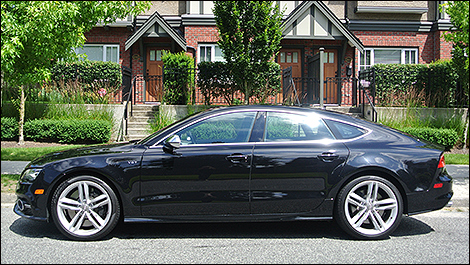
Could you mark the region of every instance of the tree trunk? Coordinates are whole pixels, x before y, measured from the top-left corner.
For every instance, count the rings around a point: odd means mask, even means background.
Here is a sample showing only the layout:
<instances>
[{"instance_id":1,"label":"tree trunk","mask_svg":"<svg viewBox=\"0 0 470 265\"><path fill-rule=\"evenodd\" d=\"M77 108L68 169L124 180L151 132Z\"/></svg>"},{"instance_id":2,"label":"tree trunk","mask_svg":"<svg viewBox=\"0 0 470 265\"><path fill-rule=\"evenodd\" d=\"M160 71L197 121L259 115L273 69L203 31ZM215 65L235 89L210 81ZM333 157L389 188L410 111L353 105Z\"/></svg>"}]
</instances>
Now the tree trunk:
<instances>
[{"instance_id":1,"label":"tree trunk","mask_svg":"<svg viewBox=\"0 0 470 265\"><path fill-rule=\"evenodd\" d=\"M24 145L24 135L23 130L25 111L25 96L24 87L22 84L20 87L20 95L19 114L19 138L18 145Z\"/></svg>"}]
</instances>

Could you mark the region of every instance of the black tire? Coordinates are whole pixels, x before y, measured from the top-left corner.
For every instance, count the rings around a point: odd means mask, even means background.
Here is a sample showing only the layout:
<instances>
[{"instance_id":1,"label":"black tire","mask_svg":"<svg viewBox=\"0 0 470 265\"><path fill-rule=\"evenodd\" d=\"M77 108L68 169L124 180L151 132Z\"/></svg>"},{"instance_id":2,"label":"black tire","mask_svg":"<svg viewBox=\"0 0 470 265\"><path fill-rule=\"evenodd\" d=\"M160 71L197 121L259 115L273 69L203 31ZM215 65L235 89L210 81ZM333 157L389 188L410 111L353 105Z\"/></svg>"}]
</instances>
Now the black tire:
<instances>
[{"instance_id":1,"label":"black tire","mask_svg":"<svg viewBox=\"0 0 470 265\"><path fill-rule=\"evenodd\" d=\"M335 220L342 229L352 236L358 239L382 239L387 238L399 226L403 212L403 201L400 193L396 187L389 181L383 178L375 176L364 176L353 180L349 183L339 192L335 206Z\"/></svg>"},{"instance_id":2,"label":"black tire","mask_svg":"<svg viewBox=\"0 0 470 265\"><path fill-rule=\"evenodd\" d=\"M74 240L98 240L109 234L116 226L120 218L120 205L116 195L112 188L105 181L93 176L84 175L71 178L60 184L54 193L51 204L51 210L52 218L57 228L67 237Z\"/></svg>"}]
</instances>

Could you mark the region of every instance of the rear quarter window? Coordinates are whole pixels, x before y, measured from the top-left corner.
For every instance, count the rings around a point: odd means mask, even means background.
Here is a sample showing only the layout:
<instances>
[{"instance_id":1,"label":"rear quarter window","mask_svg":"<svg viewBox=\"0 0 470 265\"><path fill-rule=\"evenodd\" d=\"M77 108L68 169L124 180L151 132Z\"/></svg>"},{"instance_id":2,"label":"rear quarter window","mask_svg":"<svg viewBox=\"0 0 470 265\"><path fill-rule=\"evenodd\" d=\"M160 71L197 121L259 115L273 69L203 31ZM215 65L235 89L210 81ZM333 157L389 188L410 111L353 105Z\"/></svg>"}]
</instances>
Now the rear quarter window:
<instances>
[{"instance_id":1,"label":"rear quarter window","mask_svg":"<svg viewBox=\"0 0 470 265\"><path fill-rule=\"evenodd\" d=\"M359 137L367 133L368 132L366 129L356 126L338 121L325 119L325 122L333 133L337 139L351 139Z\"/></svg>"}]
</instances>

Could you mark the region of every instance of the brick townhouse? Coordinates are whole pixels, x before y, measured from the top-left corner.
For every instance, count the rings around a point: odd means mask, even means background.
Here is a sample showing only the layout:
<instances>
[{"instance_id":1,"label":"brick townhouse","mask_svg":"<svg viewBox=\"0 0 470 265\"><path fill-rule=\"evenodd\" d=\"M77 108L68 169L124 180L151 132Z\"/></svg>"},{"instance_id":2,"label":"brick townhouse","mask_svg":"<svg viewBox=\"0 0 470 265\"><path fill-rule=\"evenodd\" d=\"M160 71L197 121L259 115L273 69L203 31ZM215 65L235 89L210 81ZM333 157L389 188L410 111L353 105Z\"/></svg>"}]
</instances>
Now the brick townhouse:
<instances>
[{"instance_id":1,"label":"brick townhouse","mask_svg":"<svg viewBox=\"0 0 470 265\"><path fill-rule=\"evenodd\" d=\"M277 1L284 11L282 47L276 59L283 69L292 66L292 77L297 80L298 88L302 102L308 104L318 103L318 94L309 86L302 83L309 78L318 78L323 79L356 77L359 71L378 63L423 64L438 60L451 58L452 45L441 38L442 34L451 28L451 24L446 14L439 12L439 5L443 1ZM125 18L107 26L97 26L86 34L87 41L83 49L76 49L80 53L86 53L91 60L117 61L128 71L131 78L138 76L162 76L162 49L174 52L184 51L195 58L196 64L202 61L223 61L222 52L217 44L218 35L214 16L212 12L213 1L152 1L151 9L136 17ZM348 106L352 104L351 85L339 82L325 87L325 99L327 104ZM159 97L148 83L139 89L136 99L138 103L158 101ZM323 48L325 65L324 76L320 78L315 61L321 47Z\"/></svg>"}]
</instances>

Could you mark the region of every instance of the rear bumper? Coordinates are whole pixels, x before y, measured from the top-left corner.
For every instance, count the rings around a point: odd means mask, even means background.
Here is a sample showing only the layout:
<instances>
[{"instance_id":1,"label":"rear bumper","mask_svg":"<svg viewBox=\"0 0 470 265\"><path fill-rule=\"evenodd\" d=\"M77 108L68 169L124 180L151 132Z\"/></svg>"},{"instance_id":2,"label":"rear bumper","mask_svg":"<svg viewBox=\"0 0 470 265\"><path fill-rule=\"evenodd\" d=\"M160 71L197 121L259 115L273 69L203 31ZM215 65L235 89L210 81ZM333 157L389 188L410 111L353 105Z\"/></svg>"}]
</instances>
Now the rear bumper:
<instances>
[{"instance_id":1,"label":"rear bumper","mask_svg":"<svg viewBox=\"0 0 470 265\"><path fill-rule=\"evenodd\" d=\"M428 190L421 192L415 192L407 195L408 203L408 215L412 215L430 211L439 210L447 206L453 205L451 199L453 195L453 181L451 177L444 171L435 179Z\"/></svg>"}]
</instances>

